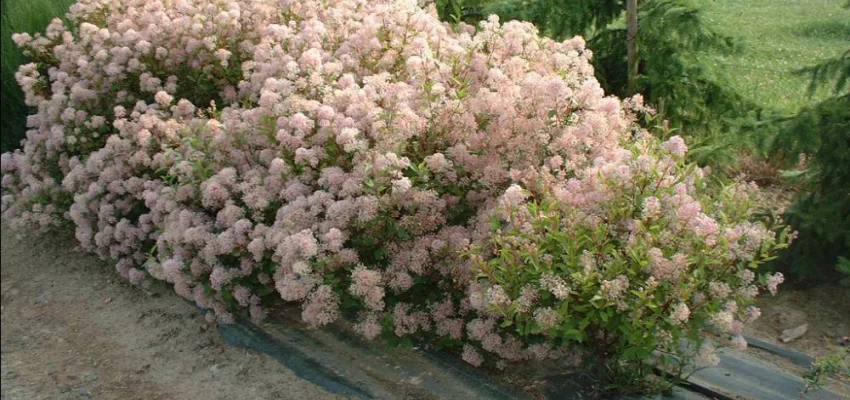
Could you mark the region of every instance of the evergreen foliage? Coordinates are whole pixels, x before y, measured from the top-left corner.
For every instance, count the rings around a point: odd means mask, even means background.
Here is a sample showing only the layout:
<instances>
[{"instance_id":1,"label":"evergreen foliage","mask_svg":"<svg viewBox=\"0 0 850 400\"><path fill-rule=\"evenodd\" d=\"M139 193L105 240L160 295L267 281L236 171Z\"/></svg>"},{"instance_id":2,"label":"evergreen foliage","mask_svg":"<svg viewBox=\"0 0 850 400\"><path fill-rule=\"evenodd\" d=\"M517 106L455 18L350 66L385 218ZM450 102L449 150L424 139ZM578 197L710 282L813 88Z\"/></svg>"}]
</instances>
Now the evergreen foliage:
<instances>
[{"instance_id":1,"label":"evergreen foliage","mask_svg":"<svg viewBox=\"0 0 850 400\"><path fill-rule=\"evenodd\" d=\"M623 14L626 7L624 0L578 0L574 1L558 0L508 0L489 4L487 8L488 13L494 13L508 19L515 19L529 21L536 25L544 35L560 39L566 38L577 34L586 35L592 32L605 30L611 23L619 19Z\"/></svg>"},{"instance_id":2,"label":"evergreen foliage","mask_svg":"<svg viewBox=\"0 0 850 400\"><path fill-rule=\"evenodd\" d=\"M850 50L841 56L799 71L811 75L811 91L822 85L829 85L833 87L834 96L812 107L803 110L784 124L774 144L774 154L787 158L805 154L809 164L808 169L797 173L804 185L802 194L787 215L788 222L800 232L800 239L784 254L782 266L803 280L818 281L834 278L837 273L850 274L850 270L835 267L841 258L850 257L850 81Z\"/></svg>"},{"instance_id":3,"label":"evergreen foliage","mask_svg":"<svg viewBox=\"0 0 850 400\"><path fill-rule=\"evenodd\" d=\"M745 101L723 81L710 77L698 57L708 51L733 52L735 48L733 40L710 30L702 21L698 10L683 0L660 0L640 2L638 46L639 71L634 92L643 94L645 99L657 109L660 118L668 120L672 128L689 136L693 147L691 158L702 164L727 164L734 161L736 151L746 142L741 132L752 131L743 125L745 117L752 116L748 121L753 123L762 117L758 107ZM623 96L629 94L627 86L626 28L610 27L593 35L587 45L594 50L594 63L597 77L608 92Z\"/></svg>"},{"instance_id":4,"label":"evergreen foliage","mask_svg":"<svg viewBox=\"0 0 850 400\"><path fill-rule=\"evenodd\" d=\"M798 73L811 75L811 79L808 92L813 93L820 85L825 84L834 80L833 90L836 94L845 91L850 90L850 48L842 56L828 60L818 64L798 70Z\"/></svg>"},{"instance_id":5,"label":"evergreen foliage","mask_svg":"<svg viewBox=\"0 0 850 400\"><path fill-rule=\"evenodd\" d=\"M485 9L485 5L491 0L434 0L433 3L437 10L440 17L444 21L449 21L454 23L463 22L471 24L475 24L480 21L486 18Z\"/></svg>"}]
</instances>

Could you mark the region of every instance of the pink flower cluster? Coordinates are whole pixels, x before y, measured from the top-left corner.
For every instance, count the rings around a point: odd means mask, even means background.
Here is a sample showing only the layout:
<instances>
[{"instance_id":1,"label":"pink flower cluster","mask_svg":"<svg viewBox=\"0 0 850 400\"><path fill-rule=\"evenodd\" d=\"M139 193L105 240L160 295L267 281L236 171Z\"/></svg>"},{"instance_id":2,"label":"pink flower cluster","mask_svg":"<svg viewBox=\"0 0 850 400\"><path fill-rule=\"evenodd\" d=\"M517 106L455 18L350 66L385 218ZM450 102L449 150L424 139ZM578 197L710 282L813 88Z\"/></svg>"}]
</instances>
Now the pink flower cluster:
<instances>
[{"instance_id":1,"label":"pink flower cluster","mask_svg":"<svg viewBox=\"0 0 850 400\"><path fill-rule=\"evenodd\" d=\"M740 183L712 188L704 178L703 171L683 161L687 148L678 136L660 144L643 132L631 142L596 157L590 165L567 176L544 166L530 182L507 189L490 212L487 226L480 225L470 257L478 272L476 283L470 286L470 303L480 313L504 319L517 326L525 341L548 340L624 354L633 339L649 350L680 351L679 339L714 336L717 341L738 348L747 346L741 335L743 324L751 322L761 314L751 302L761 289L774 294L783 279L782 274L766 275L757 282L754 267L763 262L772 251L786 247L789 237L770 229L764 222L754 222L753 185ZM712 347L704 346L701 354L680 354L704 362L713 362ZM641 364L646 360L621 360L617 362ZM484 340L480 339L482 349L489 351Z\"/></svg>"},{"instance_id":2,"label":"pink flower cluster","mask_svg":"<svg viewBox=\"0 0 850 400\"><path fill-rule=\"evenodd\" d=\"M23 150L2 155L2 209L14 228L48 228L71 222L82 247L114 262L118 273L135 283L151 278L170 283L179 294L212 311L220 322L232 322L234 307L246 308L256 320L265 316L262 298L271 294L302 304L302 319L316 326L336 321L346 303L361 306L356 330L369 339L378 336L391 319L391 334L466 340L463 358L475 365L483 361L480 349L511 361L561 354L541 344L526 346L514 335L498 332L495 314L477 305L475 295L500 308L513 303L546 326L556 327L560 317L536 304L542 293L529 285L520 297L502 287L476 294L473 283L477 271L463 252L491 235L486 224L500 207L521 205L542 187L553 187L560 202L585 210L591 222L600 203L624 196L601 184L606 179L627 183L637 170L672 171L654 184L678 190L644 203L644 218L672 218L669 242L682 230L708 238L743 243L729 252L748 255L768 234L755 225L722 231L692 196L693 181L681 182L672 165L687 149L678 138L663 146L674 158L633 157L625 147L640 99L624 102L603 95L581 37L558 43L540 36L531 24L488 19L477 27L440 23L434 10L422 10L414 1L364 0L80 0L68 11L73 29L56 18L43 34L15 36L15 40L36 62L22 66L15 77L37 113L30 116ZM684 267L677 256L653 252L653 270L658 279L675 279ZM540 284L558 299L569 299L572 283L553 275ZM605 297L620 302L631 286L628 278L606 282ZM588 258L585 273L594 274L593 266L606 260ZM643 240L639 223L628 228L635 240Z\"/></svg>"}]
</instances>

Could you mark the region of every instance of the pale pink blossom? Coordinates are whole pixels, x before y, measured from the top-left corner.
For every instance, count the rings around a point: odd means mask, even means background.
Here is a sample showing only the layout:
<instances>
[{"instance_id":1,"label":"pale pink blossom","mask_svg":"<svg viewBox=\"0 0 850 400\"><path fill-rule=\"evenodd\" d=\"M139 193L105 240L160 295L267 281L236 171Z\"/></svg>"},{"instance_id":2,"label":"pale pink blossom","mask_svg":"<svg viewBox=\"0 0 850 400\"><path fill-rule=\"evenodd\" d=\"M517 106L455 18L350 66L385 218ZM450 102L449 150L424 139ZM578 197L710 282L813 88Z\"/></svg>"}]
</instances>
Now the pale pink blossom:
<instances>
[{"instance_id":1,"label":"pale pink blossom","mask_svg":"<svg viewBox=\"0 0 850 400\"><path fill-rule=\"evenodd\" d=\"M735 349L741 351L746 350L748 346L748 344L746 340L743 336L739 335L734 335L730 342L730 346Z\"/></svg>"},{"instance_id":2,"label":"pale pink blossom","mask_svg":"<svg viewBox=\"0 0 850 400\"><path fill-rule=\"evenodd\" d=\"M674 308L671 317L672 321L676 324L681 324L685 323L689 320L690 316L690 310L686 303L678 303Z\"/></svg>"},{"instance_id":3,"label":"pale pink blossom","mask_svg":"<svg viewBox=\"0 0 850 400\"><path fill-rule=\"evenodd\" d=\"M778 285L784 282L784 275L778 272L769 276L766 281L765 285L769 292L773 295L775 295L778 289Z\"/></svg>"},{"instance_id":4,"label":"pale pink blossom","mask_svg":"<svg viewBox=\"0 0 850 400\"><path fill-rule=\"evenodd\" d=\"M476 367L481 366L484 360L478 351L471 345L467 344L468 345L464 345L462 359L468 363Z\"/></svg>"},{"instance_id":5,"label":"pale pink blossom","mask_svg":"<svg viewBox=\"0 0 850 400\"><path fill-rule=\"evenodd\" d=\"M570 294L570 290L566 282L559 276L549 273L544 273L540 278L540 284L543 289L552 293L557 299L562 300L568 298Z\"/></svg>"},{"instance_id":6,"label":"pale pink blossom","mask_svg":"<svg viewBox=\"0 0 850 400\"><path fill-rule=\"evenodd\" d=\"M695 361L696 365L702 367L715 366L720 363L720 359L716 353L715 347L710 343L706 341L701 346L697 354Z\"/></svg>"},{"instance_id":7,"label":"pale pink blossom","mask_svg":"<svg viewBox=\"0 0 850 400\"><path fill-rule=\"evenodd\" d=\"M534 319L543 330L547 330L555 328L560 322L561 316L554 310L551 308L545 307L543 308L539 308L534 311Z\"/></svg>"},{"instance_id":8,"label":"pale pink blossom","mask_svg":"<svg viewBox=\"0 0 850 400\"><path fill-rule=\"evenodd\" d=\"M673 136L666 141L663 145L664 150L678 157L683 157L686 153L688 149L683 139L679 136Z\"/></svg>"},{"instance_id":9,"label":"pale pink blossom","mask_svg":"<svg viewBox=\"0 0 850 400\"><path fill-rule=\"evenodd\" d=\"M359 322L354 325L354 330L368 340L372 340L381 334L382 330L382 326L379 324L376 316L370 313L365 319Z\"/></svg>"},{"instance_id":10,"label":"pale pink blossom","mask_svg":"<svg viewBox=\"0 0 850 400\"><path fill-rule=\"evenodd\" d=\"M744 309L744 318L743 318L745 323L751 323L758 319L761 315L761 311L758 307L754 306L749 306Z\"/></svg>"}]
</instances>

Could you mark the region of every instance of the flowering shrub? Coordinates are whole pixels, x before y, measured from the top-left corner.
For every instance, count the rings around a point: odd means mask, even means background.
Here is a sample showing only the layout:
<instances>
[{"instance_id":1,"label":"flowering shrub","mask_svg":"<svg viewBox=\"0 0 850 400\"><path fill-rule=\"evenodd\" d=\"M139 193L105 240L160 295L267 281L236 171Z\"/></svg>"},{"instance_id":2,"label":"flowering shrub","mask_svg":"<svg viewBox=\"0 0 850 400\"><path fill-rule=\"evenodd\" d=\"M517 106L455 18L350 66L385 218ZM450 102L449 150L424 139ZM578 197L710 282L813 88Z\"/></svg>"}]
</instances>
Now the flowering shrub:
<instances>
[{"instance_id":1,"label":"flowering shrub","mask_svg":"<svg viewBox=\"0 0 850 400\"><path fill-rule=\"evenodd\" d=\"M681 164L685 144L675 139L663 145L676 157L656 155L656 142L642 134L632 139L634 113L642 109L640 99L606 98L595 79L581 37L559 43L540 37L530 24L489 19L476 29L468 25L448 26L412 2L271 0L215 1L81 0L69 9L70 27L55 19L43 35L13 37L37 62L22 66L16 76L36 114L30 116L23 151L2 154L2 209L13 227L54 227L70 220L82 247L114 262L118 273L132 282L161 279L223 323L231 322L233 309L246 308L255 320L264 317L263 300L270 295L301 304L303 320L318 327L335 321L344 311L356 316L355 329L366 338L385 337L433 341L442 346L462 346L464 359L477 366L485 359L514 360L563 356L563 346L614 326L610 321L559 327L573 322L560 305L580 300L631 331L621 340L636 340L647 325L622 319L635 289L656 296L657 314L672 337L700 336L699 318L708 315L727 325L736 325L729 300L753 298L757 290L746 270L762 260L775 239L761 224L745 222L748 191L729 189L719 203L710 201L694 170ZM527 236L542 241L543 219L533 218L518 231L512 215L533 209L522 186L541 200L539 212L574 219L576 244L549 243L538 255L551 261L549 270L478 278L486 270L527 268L528 260L492 259L490 252L469 252ZM599 266L579 278L570 277L573 259L563 258L554 246L598 258ZM510 222L502 232L490 230L490 219L501 216ZM641 270L648 259L653 264L654 280ZM629 252L617 256L618 243L630 243ZM584 297L598 286L602 300ZM591 236L602 242L604 251L587 241ZM558 332L566 341L543 340ZM627 204L646 198L646 208ZM624 229L634 236L634 244L623 237ZM523 328L517 332L507 329L512 322ZM584 286L578 298L575 278ZM624 356L635 361L645 353ZM628 216L647 213L642 221Z\"/></svg>"},{"instance_id":2,"label":"flowering shrub","mask_svg":"<svg viewBox=\"0 0 850 400\"><path fill-rule=\"evenodd\" d=\"M488 318L496 319L526 341L557 345L561 348L582 348L595 356L613 377L641 380L656 363L651 354L661 352L659 367L669 366L673 355L679 367L694 360L698 366L717 363L712 343L702 341L711 333L716 341L739 349L747 346L742 334L743 324L753 321L761 314L752 302L762 287L775 294L782 274L757 278L753 268L771 258L770 252L788 245L784 233L778 237L763 225L751 223L755 185L736 184L714 191L708 190L702 170L682 162L686 147L680 138L674 137L660 147L652 140L641 140L615 152L567 180L555 180L530 192L515 185L507 190L491 217L493 234L471 252L479 277L470 292L473 307ZM484 337L480 341L485 350L494 338ZM693 345L683 347L683 339Z\"/></svg>"}]
</instances>

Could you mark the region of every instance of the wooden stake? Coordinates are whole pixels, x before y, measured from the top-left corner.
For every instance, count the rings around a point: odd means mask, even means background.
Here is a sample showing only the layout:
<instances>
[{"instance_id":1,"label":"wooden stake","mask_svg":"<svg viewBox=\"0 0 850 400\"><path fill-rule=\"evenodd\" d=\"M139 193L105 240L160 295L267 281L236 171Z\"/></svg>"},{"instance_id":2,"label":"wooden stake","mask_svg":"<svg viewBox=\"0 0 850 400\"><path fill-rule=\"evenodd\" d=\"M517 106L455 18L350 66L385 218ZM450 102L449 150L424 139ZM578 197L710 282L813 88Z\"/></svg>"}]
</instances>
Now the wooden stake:
<instances>
[{"instance_id":1,"label":"wooden stake","mask_svg":"<svg viewBox=\"0 0 850 400\"><path fill-rule=\"evenodd\" d=\"M637 0L626 0L627 8L627 57L628 69L627 73L628 89L628 94L635 94L635 82L638 72L637 52L638 20Z\"/></svg>"}]
</instances>

